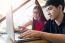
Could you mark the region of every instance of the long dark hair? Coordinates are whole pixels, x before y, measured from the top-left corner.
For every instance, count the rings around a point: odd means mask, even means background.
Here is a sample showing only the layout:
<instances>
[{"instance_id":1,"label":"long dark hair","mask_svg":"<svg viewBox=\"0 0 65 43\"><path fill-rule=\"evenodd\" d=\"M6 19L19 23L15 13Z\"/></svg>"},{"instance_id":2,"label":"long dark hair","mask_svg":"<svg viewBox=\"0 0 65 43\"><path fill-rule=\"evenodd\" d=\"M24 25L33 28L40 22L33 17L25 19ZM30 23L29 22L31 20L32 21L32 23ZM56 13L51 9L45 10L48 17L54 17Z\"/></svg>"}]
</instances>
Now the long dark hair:
<instances>
[{"instance_id":1,"label":"long dark hair","mask_svg":"<svg viewBox=\"0 0 65 43\"><path fill-rule=\"evenodd\" d=\"M40 19L41 23L42 21L43 26L42 29L44 26L45 23L46 25L46 20L42 10L41 7L37 6L35 6L33 10L38 9L40 14L39 13L40 17L39 15ZM34 18L33 17L33 22L32 27L33 31L35 28L35 23L36 23Z\"/></svg>"},{"instance_id":2,"label":"long dark hair","mask_svg":"<svg viewBox=\"0 0 65 43\"><path fill-rule=\"evenodd\" d=\"M41 7L39 6L35 6L33 10L36 9L38 9L40 14L39 13L40 17L39 15L41 21L46 21L46 20Z\"/></svg>"},{"instance_id":3,"label":"long dark hair","mask_svg":"<svg viewBox=\"0 0 65 43\"><path fill-rule=\"evenodd\" d=\"M45 24L47 20L46 19L43 12L41 7L38 1L36 0L35 1L35 3L36 5L33 10L36 9L38 9L40 11L40 15L39 18L40 16L40 21L44 24ZM33 22L32 27L33 31L35 28L35 21L33 17ZM43 28L43 27L42 26L42 28Z\"/></svg>"},{"instance_id":4,"label":"long dark hair","mask_svg":"<svg viewBox=\"0 0 65 43\"><path fill-rule=\"evenodd\" d=\"M47 21L45 17L42 9L38 1L39 0L35 0L35 3L36 7L35 5L34 9L38 9L40 12L40 16L41 14L40 19L40 20L45 22L46 21Z\"/></svg>"}]
</instances>

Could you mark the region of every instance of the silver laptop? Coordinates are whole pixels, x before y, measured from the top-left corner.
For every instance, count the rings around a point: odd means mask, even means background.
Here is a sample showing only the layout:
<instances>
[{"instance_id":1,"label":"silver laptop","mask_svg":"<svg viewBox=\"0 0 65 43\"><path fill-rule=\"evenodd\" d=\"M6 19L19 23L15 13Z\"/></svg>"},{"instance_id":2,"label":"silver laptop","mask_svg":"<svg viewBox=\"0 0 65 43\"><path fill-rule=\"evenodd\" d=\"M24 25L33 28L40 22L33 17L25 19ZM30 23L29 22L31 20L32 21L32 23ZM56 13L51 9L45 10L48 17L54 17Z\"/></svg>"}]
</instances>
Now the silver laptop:
<instances>
[{"instance_id":1,"label":"silver laptop","mask_svg":"<svg viewBox=\"0 0 65 43\"><path fill-rule=\"evenodd\" d=\"M26 41L35 40L39 38L33 38L35 39L31 38L29 38L21 39L17 37L22 33L18 32L14 32L14 27L13 16L12 9L10 7L9 11L6 16L6 21L7 29L7 33L9 37L12 41L17 41L15 42L22 41Z\"/></svg>"}]
</instances>

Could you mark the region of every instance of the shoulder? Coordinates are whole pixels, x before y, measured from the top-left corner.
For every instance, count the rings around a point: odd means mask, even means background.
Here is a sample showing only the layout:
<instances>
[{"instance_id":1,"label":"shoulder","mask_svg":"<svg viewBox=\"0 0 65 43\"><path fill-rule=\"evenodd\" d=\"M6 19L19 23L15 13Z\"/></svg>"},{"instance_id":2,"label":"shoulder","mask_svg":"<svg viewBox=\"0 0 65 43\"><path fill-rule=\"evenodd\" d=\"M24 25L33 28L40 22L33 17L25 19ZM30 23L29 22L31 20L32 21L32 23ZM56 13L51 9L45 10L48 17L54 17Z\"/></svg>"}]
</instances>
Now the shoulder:
<instances>
[{"instance_id":1,"label":"shoulder","mask_svg":"<svg viewBox=\"0 0 65 43\"><path fill-rule=\"evenodd\" d=\"M64 14L64 19L65 17L65 12Z\"/></svg>"},{"instance_id":2,"label":"shoulder","mask_svg":"<svg viewBox=\"0 0 65 43\"><path fill-rule=\"evenodd\" d=\"M43 30L41 31L49 32L50 30L50 28L51 20L48 20L45 25Z\"/></svg>"},{"instance_id":3,"label":"shoulder","mask_svg":"<svg viewBox=\"0 0 65 43\"><path fill-rule=\"evenodd\" d=\"M64 12L63 22L65 22L65 14Z\"/></svg>"}]
</instances>

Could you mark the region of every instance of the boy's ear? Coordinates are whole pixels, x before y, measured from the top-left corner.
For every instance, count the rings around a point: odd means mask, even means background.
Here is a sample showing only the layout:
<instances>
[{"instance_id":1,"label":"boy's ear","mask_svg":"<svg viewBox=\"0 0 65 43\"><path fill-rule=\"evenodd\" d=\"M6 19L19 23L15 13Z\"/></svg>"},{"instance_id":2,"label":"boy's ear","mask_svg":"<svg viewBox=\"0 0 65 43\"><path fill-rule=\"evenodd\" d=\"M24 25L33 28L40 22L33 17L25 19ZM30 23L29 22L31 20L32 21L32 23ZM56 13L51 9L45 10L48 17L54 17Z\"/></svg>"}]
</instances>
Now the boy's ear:
<instances>
[{"instance_id":1,"label":"boy's ear","mask_svg":"<svg viewBox=\"0 0 65 43\"><path fill-rule=\"evenodd\" d=\"M58 8L61 12L62 10L62 5L59 5Z\"/></svg>"}]
</instances>

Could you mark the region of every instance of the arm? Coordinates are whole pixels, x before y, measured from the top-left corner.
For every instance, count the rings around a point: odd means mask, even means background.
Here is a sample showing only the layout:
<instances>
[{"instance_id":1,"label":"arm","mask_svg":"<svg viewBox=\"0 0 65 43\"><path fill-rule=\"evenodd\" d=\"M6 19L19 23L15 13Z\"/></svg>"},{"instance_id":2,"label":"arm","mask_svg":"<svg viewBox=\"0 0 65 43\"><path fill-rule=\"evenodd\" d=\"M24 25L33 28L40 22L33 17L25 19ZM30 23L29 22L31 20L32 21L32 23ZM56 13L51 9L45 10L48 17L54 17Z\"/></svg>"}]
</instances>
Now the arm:
<instances>
[{"instance_id":1,"label":"arm","mask_svg":"<svg viewBox=\"0 0 65 43\"><path fill-rule=\"evenodd\" d=\"M63 34L55 34L44 32L32 30L29 30L25 32L19 36L19 38L23 37L24 38L34 37L38 37L44 39L45 39L53 43L65 43L65 35Z\"/></svg>"},{"instance_id":2,"label":"arm","mask_svg":"<svg viewBox=\"0 0 65 43\"><path fill-rule=\"evenodd\" d=\"M20 26L18 26L18 29L26 29L27 26L31 25L33 21L31 20L30 20L24 24Z\"/></svg>"},{"instance_id":3,"label":"arm","mask_svg":"<svg viewBox=\"0 0 65 43\"><path fill-rule=\"evenodd\" d=\"M65 34L55 34L43 32L41 33L41 37L46 39L54 43L65 43Z\"/></svg>"},{"instance_id":4,"label":"arm","mask_svg":"<svg viewBox=\"0 0 65 43\"><path fill-rule=\"evenodd\" d=\"M26 27L32 24L32 22L34 21L30 20L23 25L22 26L22 27Z\"/></svg>"},{"instance_id":5,"label":"arm","mask_svg":"<svg viewBox=\"0 0 65 43\"><path fill-rule=\"evenodd\" d=\"M29 21L23 25L22 26L18 26L18 28L15 28L15 31L23 31L21 30L25 31L28 30L26 27L32 24L33 21L31 20Z\"/></svg>"}]
</instances>

